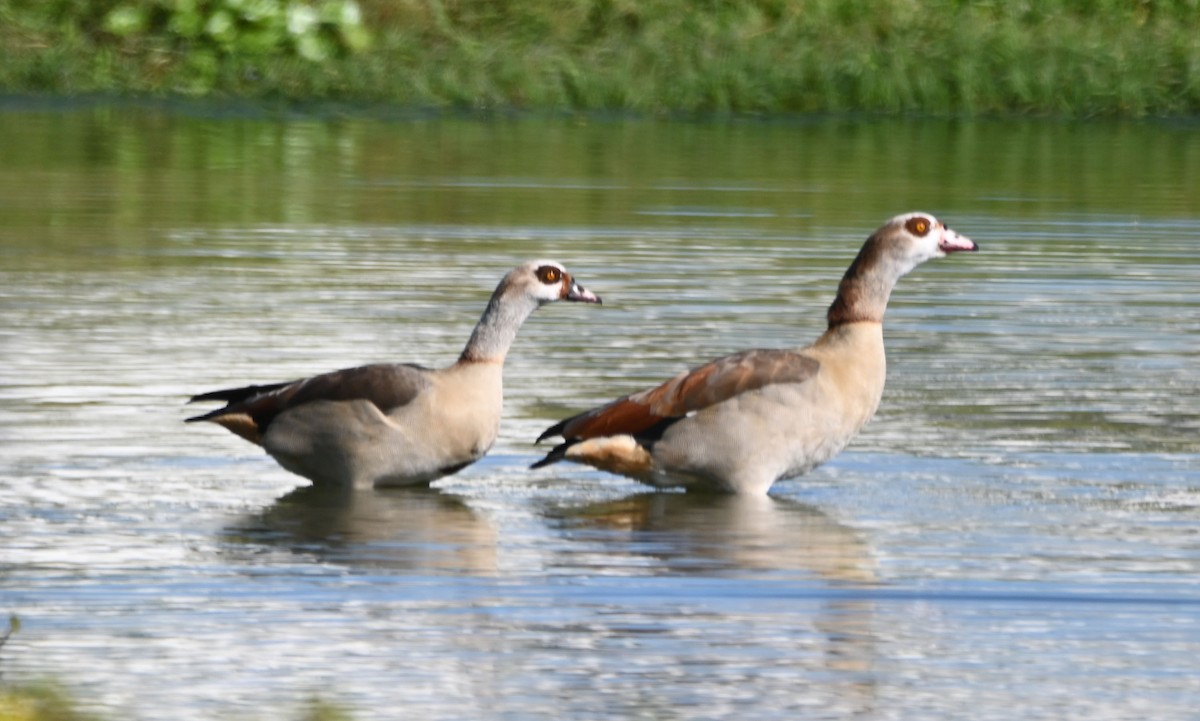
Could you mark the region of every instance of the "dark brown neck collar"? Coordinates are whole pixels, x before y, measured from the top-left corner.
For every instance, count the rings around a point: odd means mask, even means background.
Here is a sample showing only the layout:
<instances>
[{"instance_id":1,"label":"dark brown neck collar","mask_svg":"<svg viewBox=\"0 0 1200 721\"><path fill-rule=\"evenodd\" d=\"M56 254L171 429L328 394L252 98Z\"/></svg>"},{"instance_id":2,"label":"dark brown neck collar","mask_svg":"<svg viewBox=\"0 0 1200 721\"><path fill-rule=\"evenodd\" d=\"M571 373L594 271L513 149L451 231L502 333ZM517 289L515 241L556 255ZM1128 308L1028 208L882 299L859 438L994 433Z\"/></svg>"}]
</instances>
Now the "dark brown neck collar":
<instances>
[{"instance_id":1,"label":"dark brown neck collar","mask_svg":"<svg viewBox=\"0 0 1200 721\"><path fill-rule=\"evenodd\" d=\"M896 280L884 270L885 263L883 248L873 235L862 248L840 282L837 295L827 312L828 327L832 329L848 323L863 322L882 322L889 297Z\"/></svg>"}]
</instances>

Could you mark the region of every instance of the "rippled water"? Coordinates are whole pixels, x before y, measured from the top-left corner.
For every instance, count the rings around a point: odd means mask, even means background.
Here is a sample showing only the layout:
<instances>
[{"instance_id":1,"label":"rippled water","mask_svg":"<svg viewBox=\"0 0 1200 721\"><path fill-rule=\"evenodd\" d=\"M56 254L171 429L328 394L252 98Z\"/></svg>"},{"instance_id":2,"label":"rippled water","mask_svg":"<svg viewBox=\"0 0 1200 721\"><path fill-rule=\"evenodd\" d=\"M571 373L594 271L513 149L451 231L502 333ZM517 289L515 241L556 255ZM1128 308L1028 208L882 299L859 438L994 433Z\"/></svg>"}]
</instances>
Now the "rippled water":
<instances>
[{"instance_id":1,"label":"rippled water","mask_svg":"<svg viewBox=\"0 0 1200 721\"><path fill-rule=\"evenodd\" d=\"M4 681L57 677L87 705L113 718L288 718L314 694L346 706L357 719L840 718L1194 718L1200 695L1200 273L1200 129L1195 126L854 120L713 123L296 116L112 106L8 107L0 116L0 603L23 624L0 653ZM843 455L803 479L778 484L768 500L664 495L576 466L529 472L537 432L560 417L737 348L802 344L817 335L837 280L867 233L889 216L920 207L980 242L983 252L928 264L899 283L888 314L889 381L879 416ZM252 447L218 428L182 425L190 393L236 384L280 380L371 361L452 362L499 276L519 259L557 257L606 300L603 308L547 306L526 324L506 368L506 420L491 456L431 490L333 495L311 491Z\"/></svg>"}]
</instances>

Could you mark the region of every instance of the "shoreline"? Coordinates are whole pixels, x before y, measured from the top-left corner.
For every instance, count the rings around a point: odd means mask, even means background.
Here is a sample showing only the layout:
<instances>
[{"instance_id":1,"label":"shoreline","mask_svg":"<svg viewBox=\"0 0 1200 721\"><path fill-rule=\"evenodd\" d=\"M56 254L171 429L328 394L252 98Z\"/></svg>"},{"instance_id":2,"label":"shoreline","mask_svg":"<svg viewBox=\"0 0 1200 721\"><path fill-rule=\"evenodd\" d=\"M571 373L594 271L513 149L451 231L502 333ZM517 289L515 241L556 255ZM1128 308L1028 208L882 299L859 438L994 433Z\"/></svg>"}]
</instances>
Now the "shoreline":
<instances>
[{"instance_id":1,"label":"shoreline","mask_svg":"<svg viewBox=\"0 0 1200 721\"><path fill-rule=\"evenodd\" d=\"M142 99L395 107L417 113L619 115L668 118L845 115L892 117L1185 118L1200 116L1200 12L1187 0L1166 0L1153 6L1112 0L1081 10L1073 0L1047 0L1036 7L936 0L917 4L901 0L723 1L684 5L677 0L646 0L635 4L596 0L508 0L501 8L485 2L359 0L361 23L370 40L339 48L334 40L318 61L285 43L269 49L198 35L185 39L171 33L166 19L118 36L107 29L102 9L84 17L32 7L0 7L0 94L46 96L104 96ZM338 37L336 28L325 26L326 39Z\"/></svg>"}]
</instances>

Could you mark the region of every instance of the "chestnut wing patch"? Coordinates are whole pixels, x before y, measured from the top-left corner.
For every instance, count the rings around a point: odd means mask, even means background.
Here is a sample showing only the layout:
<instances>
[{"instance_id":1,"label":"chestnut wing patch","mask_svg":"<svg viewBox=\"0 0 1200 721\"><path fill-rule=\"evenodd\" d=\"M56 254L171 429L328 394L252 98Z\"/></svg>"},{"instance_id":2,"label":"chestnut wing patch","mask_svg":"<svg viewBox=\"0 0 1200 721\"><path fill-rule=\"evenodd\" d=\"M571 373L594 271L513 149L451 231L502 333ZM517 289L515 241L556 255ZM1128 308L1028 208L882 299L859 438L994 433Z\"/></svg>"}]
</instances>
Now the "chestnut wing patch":
<instances>
[{"instance_id":1,"label":"chestnut wing patch","mask_svg":"<svg viewBox=\"0 0 1200 721\"><path fill-rule=\"evenodd\" d=\"M570 441L621 434L657 436L672 422L689 414L730 399L740 394L778 383L801 383L814 376L821 366L818 360L794 351L780 350L750 350L725 357L679 375L656 387L623 397L608 404L565 420L547 430L537 440L559 435Z\"/></svg>"},{"instance_id":2,"label":"chestnut wing patch","mask_svg":"<svg viewBox=\"0 0 1200 721\"><path fill-rule=\"evenodd\" d=\"M237 418L236 424L246 427L234 431L248 438L243 431L260 437L274 418L284 411L310 402L364 400L371 402L384 413L411 402L430 383L424 374L426 369L416 365L376 364L331 372L295 382L230 389L198 395L189 401L222 400L228 405L209 413L185 419L190 422L210 420L221 423L222 417Z\"/></svg>"}]
</instances>

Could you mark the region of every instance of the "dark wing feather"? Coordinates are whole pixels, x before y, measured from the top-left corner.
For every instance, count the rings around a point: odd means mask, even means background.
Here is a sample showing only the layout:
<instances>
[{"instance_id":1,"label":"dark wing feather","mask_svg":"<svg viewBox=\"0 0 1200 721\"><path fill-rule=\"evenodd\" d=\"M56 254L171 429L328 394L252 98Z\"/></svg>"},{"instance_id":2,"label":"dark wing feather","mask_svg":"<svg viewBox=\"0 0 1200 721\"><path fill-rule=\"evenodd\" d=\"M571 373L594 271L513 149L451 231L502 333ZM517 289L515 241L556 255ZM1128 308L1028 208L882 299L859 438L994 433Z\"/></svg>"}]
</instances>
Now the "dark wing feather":
<instances>
[{"instance_id":1,"label":"dark wing feather","mask_svg":"<svg viewBox=\"0 0 1200 721\"><path fill-rule=\"evenodd\" d=\"M289 382L261 385L254 385L237 388L219 390L193 396L187 403L214 401L222 401L228 403L236 403L263 394L273 392L299 381L289 381Z\"/></svg>"},{"instance_id":2,"label":"dark wing feather","mask_svg":"<svg viewBox=\"0 0 1200 721\"><path fill-rule=\"evenodd\" d=\"M416 365L376 364L336 371L289 383L272 384L216 391L194 397L191 401L218 400L228 401L226 406L206 414L186 419L190 422L209 420L219 421L222 416L244 416L252 420L258 434L263 433L275 417L286 410L315 401L335 401L368 400L385 413L410 402L430 383L425 376L426 369Z\"/></svg>"},{"instance_id":3,"label":"dark wing feather","mask_svg":"<svg viewBox=\"0 0 1200 721\"><path fill-rule=\"evenodd\" d=\"M814 376L820 367L818 360L794 351L782 350L749 350L722 358L680 375L656 387L623 397L608 404L567 419L546 430L537 440L559 435L567 439L586 439L621 434L659 436L672 420L725 401L740 394L777 383L800 383Z\"/></svg>"}]
</instances>

